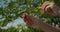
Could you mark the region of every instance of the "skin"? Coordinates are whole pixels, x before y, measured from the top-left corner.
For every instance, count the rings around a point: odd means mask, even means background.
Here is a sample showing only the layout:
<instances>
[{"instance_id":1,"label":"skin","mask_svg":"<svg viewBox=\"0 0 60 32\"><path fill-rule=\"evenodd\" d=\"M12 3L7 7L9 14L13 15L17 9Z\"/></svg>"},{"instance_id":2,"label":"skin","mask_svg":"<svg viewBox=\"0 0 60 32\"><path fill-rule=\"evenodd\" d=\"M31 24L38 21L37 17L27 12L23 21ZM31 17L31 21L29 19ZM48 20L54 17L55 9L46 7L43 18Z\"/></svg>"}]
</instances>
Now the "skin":
<instances>
[{"instance_id":1,"label":"skin","mask_svg":"<svg viewBox=\"0 0 60 32\"><path fill-rule=\"evenodd\" d=\"M60 29L59 29L48 24L44 22L43 23L43 19L34 17L30 15L29 15L26 13L24 17L24 21L25 21L27 25L33 28L40 30L41 29L45 32L60 32ZM28 20L27 21L27 19L28 19Z\"/></svg>"},{"instance_id":2,"label":"skin","mask_svg":"<svg viewBox=\"0 0 60 32\"><path fill-rule=\"evenodd\" d=\"M59 7L54 4L56 3L45 1L47 2L44 2L40 9L41 9L45 12L44 13L54 16L60 17L60 8Z\"/></svg>"},{"instance_id":3,"label":"skin","mask_svg":"<svg viewBox=\"0 0 60 32\"><path fill-rule=\"evenodd\" d=\"M40 30L41 29L45 32L60 32L60 29L52 26L42 21L44 20L40 18L40 19L30 15L29 16L26 12L24 15L24 20L28 26L29 26L36 29ZM44 12L45 13L46 13L53 16L60 17L60 8L57 6L52 2L49 2L47 1L43 3L42 7L40 7Z\"/></svg>"}]
</instances>

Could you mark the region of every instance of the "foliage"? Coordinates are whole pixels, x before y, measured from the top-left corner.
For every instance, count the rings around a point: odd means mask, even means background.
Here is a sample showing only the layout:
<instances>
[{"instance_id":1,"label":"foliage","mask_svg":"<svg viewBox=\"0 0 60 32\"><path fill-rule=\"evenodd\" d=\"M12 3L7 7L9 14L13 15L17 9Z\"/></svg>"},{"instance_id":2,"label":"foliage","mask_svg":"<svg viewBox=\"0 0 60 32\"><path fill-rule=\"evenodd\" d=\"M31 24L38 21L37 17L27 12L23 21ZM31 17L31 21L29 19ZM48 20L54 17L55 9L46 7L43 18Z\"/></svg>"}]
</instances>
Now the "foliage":
<instances>
[{"instance_id":1,"label":"foliage","mask_svg":"<svg viewBox=\"0 0 60 32\"><path fill-rule=\"evenodd\" d=\"M41 18L41 17L44 18L45 21L47 21L48 23L52 25L52 23L55 23L55 26L56 26L56 24L60 25L60 24L57 23L60 23L59 21L60 21L60 19L47 14L42 14L43 11L42 10L38 9L42 5L43 2L45 2L45 1L52 1L52 0L16 0L16 1L12 1L12 0L10 0L10 2L8 4L6 4L7 3L7 0L3 0L4 1L6 2L4 4L8 5L5 8L2 6L0 7L0 16L2 16L2 17L0 17L0 19L4 19L0 21L0 26L5 26L8 22L10 22L16 19L16 18L21 17L23 16L23 13L24 13L26 12L29 13L31 15L35 16L36 15L36 16ZM27 29L23 29L23 27L20 25L19 28L16 29L12 27L12 28L10 28L6 30L0 29L1 32L19 32L20 31L20 32L43 32L40 30L40 31L37 30L36 29L34 29L27 26ZM57 0L55 0L55 3L57 3L58 4L58 2L56 2ZM2 0L1 0L2 1ZM55 19L55 20L54 20ZM58 21L58 22L57 21Z\"/></svg>"}]
</instances>

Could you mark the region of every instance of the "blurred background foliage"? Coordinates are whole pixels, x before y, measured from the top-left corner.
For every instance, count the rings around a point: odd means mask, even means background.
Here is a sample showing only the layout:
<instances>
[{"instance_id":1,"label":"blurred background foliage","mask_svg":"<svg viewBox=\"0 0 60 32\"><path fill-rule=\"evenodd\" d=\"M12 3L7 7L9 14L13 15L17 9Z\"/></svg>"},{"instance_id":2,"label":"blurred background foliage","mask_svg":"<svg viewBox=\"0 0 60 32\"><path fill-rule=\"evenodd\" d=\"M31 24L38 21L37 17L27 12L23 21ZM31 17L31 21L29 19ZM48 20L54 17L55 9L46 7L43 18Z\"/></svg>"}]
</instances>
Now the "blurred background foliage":
<instances>
[{"instance_id":1,"label":"blurred background foliage","mask_svg":"<svg viewBox=\"0 0 60 32\"><path fill-rule=\"evenodd\" d=\"M43 11L38 8L41 7L42 4L46 1L53 1L57 4L55 5L60 5L57 3L60 3L60 2L59 2L56 0L0 0L0 26L2 26L2 27L6 25L7 25L8 22L11 22L19 17L23 18L22 15L23 17L23 13L29 13L31 15L36 16L40 18L42 18L46 21L48 21L46 22L52 25L53 22L54 24L54 26L59 25L60 27L60 21L59 17L54 17L50 15L46 14L42 14ZM28 29L24 29L20 24L19 27L17 29L13 27L10 28L5 30L6 29L0 29L0 32L44 32L41 30L39 31L35 29L31 28L27 26L25 27ZM59 0L59 1L60 1L60 0Z\"/></svg>"}]
</instances>

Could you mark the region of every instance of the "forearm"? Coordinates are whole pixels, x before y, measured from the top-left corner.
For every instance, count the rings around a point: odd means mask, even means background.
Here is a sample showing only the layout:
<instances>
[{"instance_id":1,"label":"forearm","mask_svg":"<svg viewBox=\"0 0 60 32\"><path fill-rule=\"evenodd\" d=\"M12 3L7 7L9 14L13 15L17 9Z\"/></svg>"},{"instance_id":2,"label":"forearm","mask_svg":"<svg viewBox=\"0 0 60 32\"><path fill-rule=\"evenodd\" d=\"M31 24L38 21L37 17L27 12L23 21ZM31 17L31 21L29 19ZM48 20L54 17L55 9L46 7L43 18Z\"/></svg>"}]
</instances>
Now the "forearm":
<instances>
[{"instance_id":1,"label":"forearm","mask_svg":"<svg viewBox=\"0 0 60 32\"><path fill-rule=\"evenodd\" d=\"M41 29L46 32L60 32L60 29L58 29L54 27L53 27L50 25L42 21L44 20L42 18L38 18L31 16L30 16L26 14L25 16L26 16L24 19L24 20L28 26L29 26L33 28L35 28L39 30Z\"/></svg>"},{"instance_id":2,"label":"forearm","mask_svg":"<svg viewBox=\"0 0 60 32\"><path fill-rule=\"evenodd\" d=\"M58 29L54 27L53 27L50 25L46 23L42 22L39 24L39 28L37 29L41 29L45 31L46 32L60 32L60 29Z\"/></svg>"},{"instance_id":3,"label":"forearm","mask_svg":"<svg viewBox=\"0 0 60 32\"><path fill-rule=\"evenodd\" d=\"M42 30L46 32L60 32L60 29L56 28L52 26L47 23L43 22L43 19L39 18L41 19L37 18L34 17L35 20L32 21L35 22L35 25L33 25L33 28L35 28L39 30L41 29Z\"/></svg>"}]
</instances>

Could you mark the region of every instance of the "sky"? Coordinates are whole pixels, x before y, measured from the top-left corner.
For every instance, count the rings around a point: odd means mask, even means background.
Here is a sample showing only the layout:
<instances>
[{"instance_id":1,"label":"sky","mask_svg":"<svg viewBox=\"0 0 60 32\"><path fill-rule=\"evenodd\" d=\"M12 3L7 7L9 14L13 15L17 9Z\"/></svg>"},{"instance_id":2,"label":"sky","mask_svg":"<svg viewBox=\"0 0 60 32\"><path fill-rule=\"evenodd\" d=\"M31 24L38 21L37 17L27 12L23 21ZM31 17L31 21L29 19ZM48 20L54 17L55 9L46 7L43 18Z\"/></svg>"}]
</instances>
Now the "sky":
<instances>
[{"instance_id":1,"label":"sky","mask_svg":"<svg viewBox=\"0 0 60 32\"><path fill-rule=\"evenodd\" d=\"M26 25L24 21L23 22L23 18L19 17L17 19L12 21L8 23L7 24L6 26L2 27L0 26L1 29L7 29L12 27L17 28L18 28L18 25L22 24L20 25L25 26ZM3 8L7 7L10 2L13 1L15 2L17 0L0 0L0 8L3 7ZM1 19L0 20L1 21L3 21L5 18ZM0 18L2 18L2 15L0 15Z\"/></svg>"},{"instance_id":2,"label":"sky","mask_svg":"<svg viewBox=\"0 0 60 32\"><path fill-rule=\"evenodd\" d=\"M1 29L7 29L12 27L17 28L19 27L17 26L21 24L24 28L26 25L26 24L23 19L24 18L18 17L17 19L12 21L8 23L7 24L7 25L2 27L0 26ZM0 8L3 7L4 8L8 6L8 5L11 1L15 2L17 0L0 0ZM26 5L22 5L19 7L23 8L21 7L26 7ZM36 1L34 5L36 5L39 1L40 0ZM5 18L1 19L0 20L1 21L3 21ZM2 18L2 15L0 15L0 18ZM52 23L53 25L54 27L54 23ZM58 28L58 25L57 26Z\"/></svg>"},{"instance_id":3,"label":"sky","mask_svg":"<svg viewBox=\"0 0 60 32\"><path fill-rule=\"evenodd\" d=\"M12 27L17 28L18 28L18 25L22 25L23 27L27 25L26 24L23 19L23 18L18 17L17 19L12 21L8 23L7 24L6 26L2 27L0 26L1 29L7 29Z\"/></svg>"},{"instance_id":4,"label":"sky","mask_svg":"<svg viewBox=\"0 0 60 32\"><path fill-rule=\"evenodd\" d=\"M11 1L15 2L17 0L0 0L0 7L3 7L4 8L8 6L8 5Z\"/></svg>"}]
</instances>

